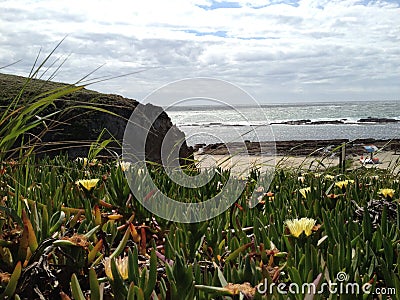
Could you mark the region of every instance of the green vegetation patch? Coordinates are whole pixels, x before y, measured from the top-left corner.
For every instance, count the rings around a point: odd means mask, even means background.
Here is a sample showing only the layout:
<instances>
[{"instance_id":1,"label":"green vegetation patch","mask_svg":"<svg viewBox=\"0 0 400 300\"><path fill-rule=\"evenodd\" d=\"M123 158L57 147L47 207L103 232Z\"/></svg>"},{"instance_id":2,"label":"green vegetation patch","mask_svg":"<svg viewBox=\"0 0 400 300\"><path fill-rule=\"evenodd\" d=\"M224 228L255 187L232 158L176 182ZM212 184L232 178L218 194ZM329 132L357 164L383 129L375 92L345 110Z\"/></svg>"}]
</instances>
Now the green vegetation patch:
<instances>
[{"instance_id":1,"label":"green vegetation patch","mask_svg":"<svg viewBox=\"0 0 400 300\"><path fill-rule=\"evenodd\" d=\"M97 299L101 293L107 299L151 299L212 299L220 297L251 299L286 299L283 292L288 292L291 299L303 299L302 284L314 283L317 289L314 299L327 299L331 293L322 284L335 283L351 283L360 287L370 284L372 289L399 289L399 232L400 224L398 175L387 170L359 169L347 175L333 171L319 173L311 172L301 174L291 169L278 169L270 186L263 186L267 175L254 172L248 179L236 178L246 182L246 190L227 212L205 222L190 224L172 223L149 213L130 192L125 176L126 164L114 161L104 162L82 158L72 161L64 157L53 158L3 161L0 171L0 270L2 279L0 294L31 299L42 297L48 298L85 295ZM162 191L180 202L189 202L203 200L217 193L225 173L220 169L213 181L204 189L185 191L176 187L160 187ZM158 168L151 173L154 181L164 185L169 182L168 175ZM254 188L258 194L258 203L254 209L249 209L249 201ZM141 180L142 172L136 172L137 179Z\"/></svg>"}]
</instances>

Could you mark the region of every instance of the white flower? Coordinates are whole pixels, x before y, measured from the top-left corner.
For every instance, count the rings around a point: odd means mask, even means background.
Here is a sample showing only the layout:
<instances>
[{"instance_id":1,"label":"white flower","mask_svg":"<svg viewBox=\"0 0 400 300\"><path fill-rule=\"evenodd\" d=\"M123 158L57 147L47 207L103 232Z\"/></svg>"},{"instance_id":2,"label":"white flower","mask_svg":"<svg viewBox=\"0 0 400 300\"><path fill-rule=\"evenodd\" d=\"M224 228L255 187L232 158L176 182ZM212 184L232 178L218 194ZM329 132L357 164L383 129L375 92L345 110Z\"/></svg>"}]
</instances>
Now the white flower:
<instances>
[{"instance_id":1,"label":"white flower","mask_svg":"<svg viewBox=\"0 0 400 300\"><path fill-rule=\"evenodd\" d=\"M117 167L120 167L123 172L124 170L124 172L129 170L130 169L132 165L131 162L122 161L118 161L120 162L117 162Z\"/></svg>"},{"instance_id":2,"label":"white flower","mask_svg":"<svg viewBox=\"0 0 400 300\"><path fill-rule=\"evenodd\" d=\"M300 176L299 175L298 180L300 183L304 183L305 179L305 177L304 176Z\"/></svg>"}]
</instances>

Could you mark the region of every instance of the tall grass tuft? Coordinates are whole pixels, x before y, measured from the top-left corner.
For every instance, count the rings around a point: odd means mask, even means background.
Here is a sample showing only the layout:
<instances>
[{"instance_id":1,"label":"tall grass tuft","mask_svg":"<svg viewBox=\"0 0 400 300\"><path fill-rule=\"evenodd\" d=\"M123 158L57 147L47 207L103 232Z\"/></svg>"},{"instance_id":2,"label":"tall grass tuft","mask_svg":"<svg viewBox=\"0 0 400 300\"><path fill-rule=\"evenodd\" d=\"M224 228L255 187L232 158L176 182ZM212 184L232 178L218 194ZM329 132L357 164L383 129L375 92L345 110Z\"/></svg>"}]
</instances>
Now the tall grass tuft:
<instances>
[{"instance_id":1,"label":"tall grass tuft","mask_svg":"<svg viewBox=\"0 0 400 300\"><path fill-rule=\"evenodd\" d=\"M49 119L60 113L60 111L56 111L49 114L43 114L49 106L54 105L54 101L65 95L75 92L84 88L84 86L67 86L44 92L32 97L25 97L24 92L34 78L36 78L54 53L56 49L60 46L61 41L42 62L36 68L36 62L38 61L39 55L29 75L19 93L15 96L0 115L0 160L3 161L13 155L17 154L20 158L25 157L31 154L35 146L46 131L47 126L46 124ZM42 124L44 129L38 135L27 134Z\"/></svg>"}]
</instances>

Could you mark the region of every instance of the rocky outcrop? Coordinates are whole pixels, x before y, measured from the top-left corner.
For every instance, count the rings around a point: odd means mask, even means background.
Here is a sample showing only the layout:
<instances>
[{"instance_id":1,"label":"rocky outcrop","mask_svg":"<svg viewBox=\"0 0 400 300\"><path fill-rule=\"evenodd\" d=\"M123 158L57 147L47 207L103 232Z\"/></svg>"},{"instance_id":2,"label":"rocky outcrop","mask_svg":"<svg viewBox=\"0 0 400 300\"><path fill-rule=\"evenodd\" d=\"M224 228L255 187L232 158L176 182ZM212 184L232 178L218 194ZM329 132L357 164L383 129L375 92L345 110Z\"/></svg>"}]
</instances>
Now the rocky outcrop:
<instances>
[{"instance_id":1,"label":"rocky outcrop","mask_svg":"<svg viewBox=\"0 0 400 300\"><path fill-rule=\"evenodd\" d=\"M181 165L191 164L193 161L193 148L187 146L184 133L177 128L171 121L165 111L160 107L155 106L151 104L138 104L133 115L130 119L125 131L124 140L124 155L127 159L135 161L141 161L146 160L160 163L164 166L178 166L178 160Z\"/></svg>"},{"instance_id":2,"label":"rocky outcrop","mask_svg":"<svg viewBox=\"0 0 400 300\"><path fill-rule=\"evenodd\" d=\"M279 125L277 124L286 125L304 125L312 123L310 119L302 119L300 120L293 120L278 122L272 122L271 125Z\"/></svg>"},{"instance_id":3,"label":"rocky outcrop","mask_svg":"<svg viewBox=\"0 0 400 300\"><path fill-rule=\"evenodd\" d=\"M356 121L348 121L347 119L333 120L319 120L313 121L309 119L292 120L279 122L273 122L269 125L335 125L350 124L355 125L353 124L368 123L393 123L400 122L400 120L391 118L390 118L389 118L367 117L369 118L362 118Z\"/></svg>"},{"instance_id":4,"label":"rocky outcrop","mask_svg":"<svg viewBox=\"0 0 400 300\"><path fill-rule=\"evenodd\" d=\"M273 125L329 125L344 124L344 121L346 120L325 120L313 121L309 119L301 119L299 120L293 120L278 122L274 122L270 124Z\"/></svg>"},{"instance_id":5,"label":"rocky outcrop","mask_svg":"<svg viewBox=\"0 0 400 300\"><path fill-rule=\"evenodd\" d=\"M395 119L391 118L383 118L369 117L367 118L363 118L358 120L357 122L363 123L367 122L376 123L395 123L400 121L400 120Z\"/></svg>"},{"instance_id":6,"label":"rocky outcrop","mask_svg":"<svg viewBox=\"0 0 400 300\"><path fill-rule=\"evenodd\" d=\"M102 151L100 155L109 156L115 153L121 155L121 147L125 129L132 112L138 107L143 107L143 120L155 118L146 141L146 160L161 163L161 147L166 133L170 131L168 138L177 140L168 143L182 142L179 152L180 158L190 158L193 154L193 149L187 146L184 133L174 126L166 113L159 107L149 104L144 106L135 100L112 94L105 94L86 89L81 89L58 99L54 102L54 106L49 106L40 116L48 115L53 112L59 111L61 112L45 122L45 126L30 132L30 137L40 137L38 141L37 154L41 155L45 154L53 156L61 152L68 154L70 158L87 155L91 144L103 133L102 140L112 138L116 140L109 144L106 151ZM0 74L0 98L2 109L19 93L26 82L26 78L12 75ZM46 91L69 87L65 84L37 80L33 80L25 88L21 100L21 105L29 99ZM43 130L47 131L42 137L39 133ZM97 109L90 109L86 106L90 106Z\"/></svg>"},{"instance_id":7,"label":"rocky outcrop","mask_svg":"<svg viewBox=\"0 0 400 300\"><path fill-rule=\"evenodd\" d=\"M265 142L245 142L245 147L243 147L243 143L227 143L229 144L219 143L211 144L204 146L199 154L223 155L230 154L229 152L253 155L272 155L297 156L312 156L331 155L336 148L336 152L340 151L342 145L346 143L346 151L347 155L353 155L357 156L365 153L363 146L366 145L374 145L380 148L393 151L400 151L400 140L398 139L387 140L365 139L359 139L350 141L347 139L333 139L331 140L309 140Z\"/></svg>"}]
</instances>

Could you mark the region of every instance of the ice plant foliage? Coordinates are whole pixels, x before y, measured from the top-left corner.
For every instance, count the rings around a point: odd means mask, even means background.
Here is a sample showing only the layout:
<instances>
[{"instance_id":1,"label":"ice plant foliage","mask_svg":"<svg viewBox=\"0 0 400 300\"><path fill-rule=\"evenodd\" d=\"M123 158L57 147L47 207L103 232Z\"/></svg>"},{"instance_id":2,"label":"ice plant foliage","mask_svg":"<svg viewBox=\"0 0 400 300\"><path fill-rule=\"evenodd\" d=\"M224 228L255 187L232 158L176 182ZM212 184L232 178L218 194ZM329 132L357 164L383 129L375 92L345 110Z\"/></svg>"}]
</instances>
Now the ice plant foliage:
<instances>
[{"instance_id":1,"label":"ice plant foliage","mask_svg":"<svg viewBox=\"0 0 400 300\"><path fill-rule=\"evenodd\" d=\"M388 198L393 198L395 191L394 189L386 188L382 188L384 189L380 189L378 193L382 195L383 197Z\"/></svg>"},{"instance_id":2,"label":"ice plant foliage","mask_svg":"<svg viewBox=\"0 0 400 300\"><path fill-rule=\"evenodd\" d=\"M311 218L303 218L299 219L295 218L297 219L286 220L285 223L289 230L291 235L297 238L304 232L306 236L307 236L311 235L313 227L315 226L316 222L317 221Z\"/></svg>"},{"instance_id":3,"label":"ice plant foliage","mask_svg":"<svg viewBox=\"0 0 400 300\"><path fill-rule=\"evenodd\" d=\"M97 184L99 180L100 179L89 179L87 180L80 180L76 181L76 184L80 186L86 190L87 191L91 191Z\"/></svg>"},{"instance_id":4,"label":"ice plant foliage","mask_svg":"<svg viewBox=\"0 0 400 300\"><path fill-rule=\"evenodd\" d=\"M388 198L397 197L398 183L394 182L399 177L382 172L376 182L371 181L372 170L361 169L347 175L349 180L335 186L336 178L344 176L341 172L329 181L322 175L316 178L310 173L306 175L304 184L298 180L298 173L290 170L279 170L268 190L264 185L264 177L260 177L260 184L254 185L253 179L247 182L249 188L238 200L235 207L206 224L173 224L152 215L131 196L120 165L116 161L106 162L100 167L83 169L80 161L44 160L39 167L24 169L34 164L2 164L7 172L0 177L4 187L15 187L18 182L28 181L23 193L31 210L21 215L23 231L18 240L10 233L18 224L0 221L0 244L10 255L0 257L0 273L10 273L10 281L0 286L0 299L11 299L18 293L21 299L34 299L33 288L38 284L35 276L21 276L30 272L32 252L38 253L53 267L48 270L50 276L41 278L42 283L38 288L43 294L60 293L51 284L54 277L66 287L70 279L71 289L65 293L76 299L84 299L82 295L90 295L99 300L104 292L104 298L133 299L127 296L135 294L135 299L180 299L180 295L189 295L184 299L198 299L230 297L246 293L233 284L248 282L252 289L266 279L267 271L277 285L291 281L299 286L316 278L323 284L328 280L319 274L329 273L329 278L334 278L339 271L357 269L357 274L348 274L348 283L375 282L399 290L397 245L398 235L399 202ZM158 169L152 174L161 187L168 186L167 195L183 202L193 199L198 200L199 190L179 188L163 171ZM219 193L218 185L226 183L226 173L217 173L206 195L213 197ZM157 191L143 186L145 202L157 197ZM248 209L248 203L254 192L260 203L255 209ZM43 181L51 177L50 185L37 186L34 180L41 177ZM17 212L19 201L5 201L5 205ZM217 265L210 269L199 264L195 257ZM343 187L352 183L351 178L360 183L348 193ZM236 235L236 226L240 226L244 232L252 231L252 235ZM139 174L143 171L133 164L129 167L132 174ZM8 211L0 209L0 214L8 219L15 217ZM66 269L75 275L68 279L62 273ZM385 276L379 273L380 266L388 271ZM1 195L12 194L14 190L8 190ZM86 179L69 182L69 178ZM378 194L381 200L370 199ZM238 268L244 269L238 278ZM211 248L202 247L206 241ZM380 265L375 265L378 257ZM128 259L122 253L128 254Z\"/></svg>"}]
</instances>

